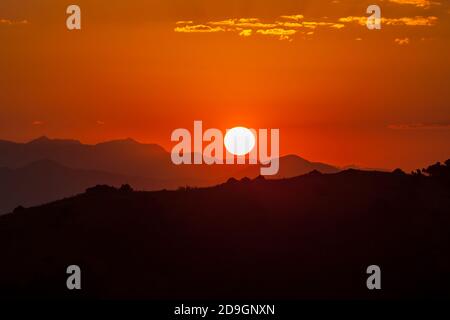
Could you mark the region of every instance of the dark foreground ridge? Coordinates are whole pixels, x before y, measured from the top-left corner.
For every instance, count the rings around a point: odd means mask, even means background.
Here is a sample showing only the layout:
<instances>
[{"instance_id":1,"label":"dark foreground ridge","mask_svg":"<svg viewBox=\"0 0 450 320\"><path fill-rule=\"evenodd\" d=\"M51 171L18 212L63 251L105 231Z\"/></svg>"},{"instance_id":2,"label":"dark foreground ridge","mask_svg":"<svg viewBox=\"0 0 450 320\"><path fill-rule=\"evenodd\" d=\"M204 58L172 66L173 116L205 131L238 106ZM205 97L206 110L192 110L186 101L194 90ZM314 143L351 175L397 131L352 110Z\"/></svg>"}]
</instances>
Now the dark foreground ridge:
<instances>
[{"instance_id":1,"label":"dark foreground ridge","mask_svg":"<svg viewBox=\"0 0 450 320\"><path fill-rule=\"evenodd\" d=\"M450 298L450 178L442 176L407 175L401 172L387 173L349 170L340 173L323 175L317 172L284 180L246 179L239 181L231 179L226 183L212 188L196 189L185 188L177 191L136 192L126 187L119 189L103 186L92 188L83 194L42 206L28 209L19 208L13 213L0 217L0 296L9 297L183 299L270 299L359 298L381 299L400 298ZM80 265L82 272L82 291L69 291L66 287L66 267L73 264ZM382 290L369 291L366 286L366 268L373 264L381 266Z\"/></svg>"}]
</instances>

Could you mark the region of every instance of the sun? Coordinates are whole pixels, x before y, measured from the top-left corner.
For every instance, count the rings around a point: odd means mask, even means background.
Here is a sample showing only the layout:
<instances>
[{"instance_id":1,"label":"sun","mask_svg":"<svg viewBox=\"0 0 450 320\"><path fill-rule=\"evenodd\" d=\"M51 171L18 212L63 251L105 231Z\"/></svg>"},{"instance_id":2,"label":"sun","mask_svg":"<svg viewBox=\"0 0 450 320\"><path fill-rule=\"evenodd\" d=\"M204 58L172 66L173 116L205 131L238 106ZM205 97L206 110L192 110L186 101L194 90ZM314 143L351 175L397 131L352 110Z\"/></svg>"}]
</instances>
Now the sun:
<instances>
[{"instance_id":1,"label":"sun","mask_svg":"<svg viewBox=\"0 0 450 320\"><path fill-rule=\"evenodd\" d=\"M235 127L229 130L228 130L224 138L224 143L227 151L233 155L242 156L247 154L252 151L256 144L255 137L251 130L244 127Z\"/></svg>"}]
</instances>

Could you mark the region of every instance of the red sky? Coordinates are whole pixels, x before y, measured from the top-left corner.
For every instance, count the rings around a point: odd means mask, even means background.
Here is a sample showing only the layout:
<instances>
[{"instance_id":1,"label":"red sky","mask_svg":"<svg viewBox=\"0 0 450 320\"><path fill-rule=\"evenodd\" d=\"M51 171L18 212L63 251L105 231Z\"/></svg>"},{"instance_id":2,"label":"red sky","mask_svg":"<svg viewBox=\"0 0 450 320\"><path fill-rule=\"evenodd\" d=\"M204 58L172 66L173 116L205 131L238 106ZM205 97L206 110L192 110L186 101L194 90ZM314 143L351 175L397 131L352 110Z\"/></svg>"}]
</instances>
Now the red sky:
<instances>
[{"instance_id":1,"label":"red sky","mask_svg":"<svg viewBox=\"0 0 450 320\"><path fill-rule=\"evenodd\" d=\"M255 128L280 128L282 154L294 153L310 160L340 165L356 164L367 167L388 168L401 167L408 170L450 158L450 1L404 0L366 1L346 0L334 1L252 0L92 1L76 0L82 11L82 31L67 31L65 23L67 2L52 0L1 0L0 8L0 139L26 141L41 135L63 138L75 138L87 143L133 136L137 141L158 143L169 149L171 131L180 127L191 128L194 120L203 120L205 127L227 128L239 125ZM357 18L367 16L365 12L368 4L378 4L382 10L382 30L369 31Z\"/></svg>"}]
</instances>

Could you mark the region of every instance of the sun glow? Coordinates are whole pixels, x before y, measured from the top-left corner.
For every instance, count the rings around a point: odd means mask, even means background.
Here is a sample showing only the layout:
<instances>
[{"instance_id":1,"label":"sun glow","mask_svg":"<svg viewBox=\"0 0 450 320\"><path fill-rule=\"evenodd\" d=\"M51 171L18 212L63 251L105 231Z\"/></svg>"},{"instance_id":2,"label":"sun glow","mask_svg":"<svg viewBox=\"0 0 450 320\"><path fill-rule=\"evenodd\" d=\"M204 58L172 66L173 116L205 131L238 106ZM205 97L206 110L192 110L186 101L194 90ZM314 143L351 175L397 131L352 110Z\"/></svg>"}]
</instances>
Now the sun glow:
<instances>
[{"instance_id":1,"label":"sun glow","mask_svg":"<svg viewBox=\"0 0 450 320\"><path fill-rule=\"evenodd\" d=\"M227 131L224 139L224 143L226 148L228 152L234 155L240 156L248 154L255 146L256 140L255 142L255 137L251 130L244 127L236 127Z\"/></svg>"}]
</instances>

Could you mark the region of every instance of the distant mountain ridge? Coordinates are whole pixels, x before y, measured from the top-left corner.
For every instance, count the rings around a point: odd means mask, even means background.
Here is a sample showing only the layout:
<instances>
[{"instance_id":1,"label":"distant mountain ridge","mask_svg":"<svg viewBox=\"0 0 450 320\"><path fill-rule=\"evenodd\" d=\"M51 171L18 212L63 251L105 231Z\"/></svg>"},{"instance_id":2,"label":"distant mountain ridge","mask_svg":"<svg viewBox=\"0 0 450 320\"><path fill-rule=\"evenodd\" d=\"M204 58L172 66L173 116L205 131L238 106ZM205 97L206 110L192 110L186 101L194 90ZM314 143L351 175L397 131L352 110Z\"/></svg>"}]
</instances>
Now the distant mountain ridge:
<instances>
[{"instance_id":1,"label":"distant mountain ridge","mask_svg":"<svg viewBox=\"0 0 450 320\"><path fill-rule=\"evenodd\" d=\"M50 160L40 160L31 163L23 167L12 169L4 167L0 168L0 214L10 211L20 205L27 207L44 203L80 193L88 187L99 183L103 183L115 186L119 186L127 181L133 183L127 177L99 171L90 170L72 169Z\"/></svg>"},{"instance_id":2,"label":"distant mountain ridge","mask_svg":"<svg viewBox=\"0 0 450 320\"><path fill-rule=\"evenodd\" d=\"M0 187L3 191L0 195L0 214L13 209L19 205L35 205L55 200L63 196L70 196L84 191L87 187L98 184L110 184L116 186L125 183L131 184L134 188L144 190L175 189L181 186L209 186L221 183L232 177L239 179L245 177L254 178L260 174L260 165L184 165L176 166L171 161L170 153L157 144L142 144L130 138L103 142L93 145L84 144L79 141L70 139L53 139L43 136L26 143L18 143L0 140L0 167L12 169L0 171ZM271 179L294 177L315 170L325 173L339 172L338 168L326 164L310 162L295 155L280 157L280 172ZM34 192L30 185L40 189Z\"/></svg>"}]
</instances>

